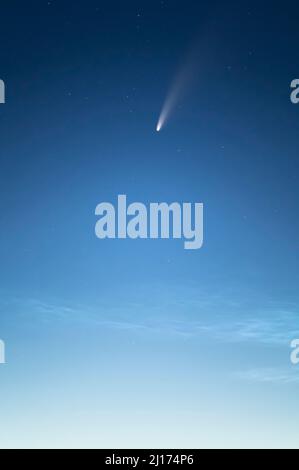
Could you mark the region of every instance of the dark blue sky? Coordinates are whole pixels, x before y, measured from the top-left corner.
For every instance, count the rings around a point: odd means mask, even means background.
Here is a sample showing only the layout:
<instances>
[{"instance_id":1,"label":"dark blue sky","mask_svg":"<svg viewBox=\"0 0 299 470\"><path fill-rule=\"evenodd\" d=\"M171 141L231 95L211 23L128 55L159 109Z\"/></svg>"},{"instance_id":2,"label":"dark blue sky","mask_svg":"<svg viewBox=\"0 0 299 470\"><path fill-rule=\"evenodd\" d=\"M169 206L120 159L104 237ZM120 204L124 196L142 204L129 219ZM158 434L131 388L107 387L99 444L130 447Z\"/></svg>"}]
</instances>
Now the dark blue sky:
<instances>
[{"instance_id":1,"label":"dark blue sky","mask_svg":"<svg viewBox=\"0 0 299 470\"><path fill-rule=\"evenodd\" d=\"M292 430L297 417L289 413L295 402L298 373L289 363L289 343L298 333L298 235L299 169L298 148L299 108L290 102L290 82L299 76L298 38L299 7L297 2L179 1L10 1L0 3L0 77L6 83L6 104L0 106L0 284L1 288L0 337L6 341L9 359L5 370L0 369L2 419L8 419L10 409L17 409L19 416L13 416L5 437L7 445L31 445L39 435L40 445L124 446L185 446L182 428L172 426L167 416L182 410L176 420L190 431L186 446L257 444L255 429L273 430L273 440L263 444L299 442ZM188 201L205 203L205 247L195 252L184 251L181 240L97 240L94 234L95 207L100 201L116 202L117 194L126 194L131 202ZM172 83L191 53L195 63L192 86L188 86L161 133L155 131L161 108ZM65 404L70 394L82 421L82 430L70 442L64 437L77 417ZM15 428L26 429L26 403L38 402L27 437L15 436ZM133 415L125 440L108 426L125 427L126 413ZM148 431L138 435L139 421L145 412L150 414ZM64 423L59 436L46 405L50 401L56 419ZM267 419L261 422L258 407L267 399ZM47 422L47 433L40 435L40 416ZM115 387L116 374L123 374L119 394ZM219 435L214 433L215 415L219 415ZM25 391L22 397L11 391L22 386ZM223 402L216 399L219 386L223 391ZM284 442L277 429L284 422ZM90 436L82 432L87 425L93 430ZM231 424L229 438L221 434ZM281 396L287 397L285 407L281 407ZM161 418L158 435L154 423ZM140 372L146 363L149 375ZM186 387L179 389L182 376ZM194 417L201 415L201 426ZM222 348L221 361L216 350ZM255 412L247 416L250 405Z\"/></svg>"}]
</instances>

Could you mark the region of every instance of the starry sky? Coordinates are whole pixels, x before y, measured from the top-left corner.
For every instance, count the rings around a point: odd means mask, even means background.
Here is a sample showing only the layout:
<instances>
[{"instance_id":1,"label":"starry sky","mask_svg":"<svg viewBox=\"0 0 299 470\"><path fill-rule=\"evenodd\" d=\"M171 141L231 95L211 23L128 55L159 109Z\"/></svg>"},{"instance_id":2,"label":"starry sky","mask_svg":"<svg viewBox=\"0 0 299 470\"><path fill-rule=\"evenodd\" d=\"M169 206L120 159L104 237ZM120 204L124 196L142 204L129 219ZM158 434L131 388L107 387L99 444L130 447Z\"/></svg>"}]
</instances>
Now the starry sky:
<instances>
[{"instance_id":1,"label":"starry sky","mask_svg":"<svg viewBox=\"0 0 299 470\"><path fill-rule=\"evenodd\" d=\"M299 367L290 363L290 342L299 336L298 315L298 236L299 168L298 149L299 107L290 103L290 82L299 76L298 39L299 4L294 1L269 4L258 1L197 1L183 0L122 1L13 0L0 2L0 77L6 84L6 103L0 106L0 338L6 342L6 364L0 366L0 447L103 448L299 447L298 406ZM117 194L126 194L130 202L204 202L204 248L186 251L181 240L98 240L94 234L96 204L105 201L116 203ZM157 134L156 126L164 102L179 71L191 62L192 80L187 81L163 129Z\"/></svg>"}]
</instances>

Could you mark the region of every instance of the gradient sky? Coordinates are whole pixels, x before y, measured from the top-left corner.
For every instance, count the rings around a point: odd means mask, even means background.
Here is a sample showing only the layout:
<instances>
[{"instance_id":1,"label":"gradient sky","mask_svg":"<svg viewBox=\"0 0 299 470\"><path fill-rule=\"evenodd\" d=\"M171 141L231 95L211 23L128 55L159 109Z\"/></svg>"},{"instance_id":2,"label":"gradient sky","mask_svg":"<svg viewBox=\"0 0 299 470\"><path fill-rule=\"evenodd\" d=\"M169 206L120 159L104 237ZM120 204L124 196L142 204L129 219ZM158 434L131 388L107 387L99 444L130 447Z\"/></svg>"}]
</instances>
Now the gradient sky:
<instances>
[{"instance_id":1,"label":"gradient sky","mask_svg":"<svg viewBox=\"0 0 299 470\"><path fill-rule=\"evenodd\" d=\"M51 0L21 1L12 0L0 2L0 78L6 82L6 104L0 106L0 295L0 338L6 342L7 365L0 365L0 447L158 447L163 448L240 447L299 447L298 408L299 367L290 363L290 341L299 336L298 313L299 158L298 151L299 107L290 103L290 82L299 76L298 33L299 2L276 2L269 7L259 1L116 1L112 2ZM105 201L116 203L117 194L127 194L129 202L204 202L205 240L201 251L185 251L181 240L98 240L94 233L96 204ZM161 133L155 131L162 105L177 74L191 57L194 62L193 77Z\"/></svg>"}]
</instances>

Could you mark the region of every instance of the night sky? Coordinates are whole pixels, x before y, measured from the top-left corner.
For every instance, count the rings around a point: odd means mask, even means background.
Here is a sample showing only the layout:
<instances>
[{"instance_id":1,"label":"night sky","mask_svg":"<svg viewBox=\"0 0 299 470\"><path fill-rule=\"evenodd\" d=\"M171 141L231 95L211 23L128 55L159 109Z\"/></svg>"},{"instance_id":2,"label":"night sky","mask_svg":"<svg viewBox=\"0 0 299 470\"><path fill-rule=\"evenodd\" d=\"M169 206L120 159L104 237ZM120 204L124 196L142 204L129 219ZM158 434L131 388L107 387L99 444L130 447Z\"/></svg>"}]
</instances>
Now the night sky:
<instances>
[{"instance_id":1,"label":"night sky","mask_svg":"<svg viewBox=\"0 0 299 470\"><path fill-rule=\"evenodd\" d=\"M75 1L7 1L0 4L0 77L6 84L6 103L0 105L0 338L6 342L6 365L0 365L0 424L0 447L150 447L299 447L298 406L299 367L290 362L290 342L298 336L299 161L298 152L299 106L290 102L290 82L299 76L299 2L221 1ZM204 202L204 246L199 250L184 250L182 240L98 240L95 235L95 207L102 201L116 203L118 194L126 194L130 202ZM190 66L192 71L163 129L155 132L163 103L181 71Z\"/></svg>"}]
</instances>

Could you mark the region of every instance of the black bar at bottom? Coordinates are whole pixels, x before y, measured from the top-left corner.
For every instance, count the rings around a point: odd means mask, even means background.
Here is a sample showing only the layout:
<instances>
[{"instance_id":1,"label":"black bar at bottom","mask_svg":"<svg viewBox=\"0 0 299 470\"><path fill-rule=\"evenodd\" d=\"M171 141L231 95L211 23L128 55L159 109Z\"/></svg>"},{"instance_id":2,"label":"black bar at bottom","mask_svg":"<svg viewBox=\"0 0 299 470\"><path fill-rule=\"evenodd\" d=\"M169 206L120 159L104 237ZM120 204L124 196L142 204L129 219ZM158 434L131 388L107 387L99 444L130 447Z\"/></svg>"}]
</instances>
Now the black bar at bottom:
<instances>
[{"instance_id":1,"label":"black bar at bottom","mask_svg":"<svg viewBox=\"0 0 299 470\"><path fill-rule=\"evenodd\" d=\"M48 449L44 450L3 450L1 454L9 459L10 464L19 461L23 465L28 462L34 468L42 468L45 462L49 465L56 466L66 460L69 465L73 463L77 465L82 464L83 468L89 468L89 464L94 468L125 468L134 469L151 468L153 469L174 467L186 469L197 467L204 469L208 468L212 465L228 466L228 468L234 467L239 469L244 465L256 466L266 459L268 464L274 457L276 466L281 464L281 468L285 468L287 461L298 463L298 454L293 451L275 449L277 450L240 450L222 450L174 449L126 449L72 450L52 450Z\"/></svg>"}]
</instances>

